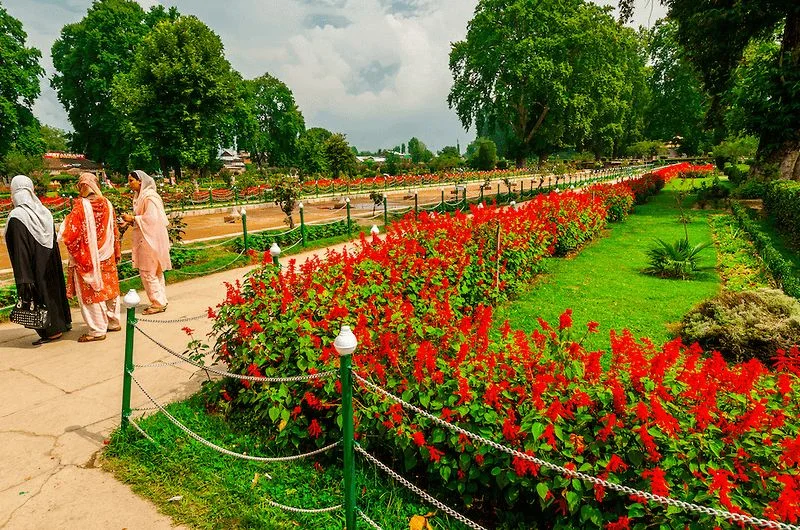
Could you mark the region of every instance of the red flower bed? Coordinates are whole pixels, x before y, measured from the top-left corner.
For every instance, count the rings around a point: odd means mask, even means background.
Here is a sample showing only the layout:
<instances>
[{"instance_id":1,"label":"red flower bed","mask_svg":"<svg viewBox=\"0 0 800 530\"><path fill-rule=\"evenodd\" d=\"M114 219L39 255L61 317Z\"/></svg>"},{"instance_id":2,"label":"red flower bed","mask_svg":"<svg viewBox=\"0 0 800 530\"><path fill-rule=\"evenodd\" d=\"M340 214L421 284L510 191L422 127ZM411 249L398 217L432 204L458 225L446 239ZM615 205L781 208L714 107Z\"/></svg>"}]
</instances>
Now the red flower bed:
<instances>
[{"instance_id":1,"label":"red flower bed","mask_svg":"<svg viewBox=\"0 0 800 530\"><path fill-rule=\"evenodd\" d=\"M317 259L279 274L273 266L258 269L243 284L231 285L215 320L216 356L236 372L272 376L286 376L332 369L338 361L332 342L342 324L352 325L360 343L353 360L357 374L457 425L528 454L619 483L718 508L795 522L800 514L800 352L783 352L773 373L756 361L730 366L717 354L705 354L676 340L659 347L626 333L612 333L610 352L587 351L580 345L585 334L599 330L596 322L584 330L573 330L571 312L565 311L556 327L540 320L541 330L528 335L493 323L491 304L507 297L536 274L540 259L561 249L576 249L604 227L608 200L616 189L630 198L632 191L622 184L587 193L544 194L519 209L473 209L472 219L462 215L406 218L382 241L365 239L356 253L329 253L325 262ZM499 513L523 526L540 525L553 528L632 527L636 525L712 527L720 522L709 517L665 510L625 496L561 476L448 431L358 387L357 434L362 445L395 461L395 468L417 469L437 493L457 496L487 519ZM337 425L341 387L334 379L287 385L266 385L228 380L220 394L234 417L273 439L277 448L326 445L342 436Z\"/></svg>"}]
</instances>

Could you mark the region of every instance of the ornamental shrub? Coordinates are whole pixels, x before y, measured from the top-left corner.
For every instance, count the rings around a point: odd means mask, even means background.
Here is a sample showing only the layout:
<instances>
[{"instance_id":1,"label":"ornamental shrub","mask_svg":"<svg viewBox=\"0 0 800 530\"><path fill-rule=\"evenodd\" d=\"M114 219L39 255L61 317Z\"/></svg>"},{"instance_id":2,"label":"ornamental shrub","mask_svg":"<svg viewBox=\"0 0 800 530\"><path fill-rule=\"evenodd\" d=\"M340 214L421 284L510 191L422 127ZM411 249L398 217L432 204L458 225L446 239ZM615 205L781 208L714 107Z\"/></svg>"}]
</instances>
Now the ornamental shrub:
<instances>
[{"instance_id":1,"label":"ornamental shrub","mask_svg":"<svg viewBox=\"0 0 800 530\"><path fill-rule=\"evenodd\" d=\"M795 245L800 245L800 183L792 181L781 181L771 183L767 188L764 198L764 206L769 214L774 217L776 227L789 237Z\"/></svg>"},{"instance_id":2,"label":"ornamental shrub","mask_svg":"<svg viewBox=\"0 0 800 530\"><path fill-rule=\"evenodd\" d=\"M736 362L747 361L754 358L766 363L772 358L778 349L788 350L793 346L800 344L800 302L778 290L770 289L760 289L750 291L724 292L718 296L702 303L685 316L682 321L679 333L688 342L699 342L703 349L719 351L726 359Z\"/></svg>"}]
</instances>

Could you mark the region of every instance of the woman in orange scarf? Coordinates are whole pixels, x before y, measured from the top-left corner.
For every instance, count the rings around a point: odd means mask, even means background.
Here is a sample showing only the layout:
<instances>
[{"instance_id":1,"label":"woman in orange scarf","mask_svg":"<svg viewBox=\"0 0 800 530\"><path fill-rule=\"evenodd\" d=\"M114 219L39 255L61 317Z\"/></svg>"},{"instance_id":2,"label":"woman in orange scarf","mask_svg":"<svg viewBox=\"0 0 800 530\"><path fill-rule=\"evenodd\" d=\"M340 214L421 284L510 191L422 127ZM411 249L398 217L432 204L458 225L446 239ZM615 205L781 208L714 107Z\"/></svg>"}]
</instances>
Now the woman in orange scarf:
<instances>
[{"instance_id":1,"label":"woman in orange scarf","mask_svg":"<svg viewBox=\"0 0 800 530\"><path fill-rule=\"evenodd\" d=\"M70 256L67 278L68 296L77 296L83 317L90 331L79 338L78 342L89 342L105 339L106 331L120 331L119 285L117 267L121 255L118 231L113 206L101 193L95 174L82 173L77 185L80 196L63 222L61 239L67 248Z\"/></svg>"}]
</instances>

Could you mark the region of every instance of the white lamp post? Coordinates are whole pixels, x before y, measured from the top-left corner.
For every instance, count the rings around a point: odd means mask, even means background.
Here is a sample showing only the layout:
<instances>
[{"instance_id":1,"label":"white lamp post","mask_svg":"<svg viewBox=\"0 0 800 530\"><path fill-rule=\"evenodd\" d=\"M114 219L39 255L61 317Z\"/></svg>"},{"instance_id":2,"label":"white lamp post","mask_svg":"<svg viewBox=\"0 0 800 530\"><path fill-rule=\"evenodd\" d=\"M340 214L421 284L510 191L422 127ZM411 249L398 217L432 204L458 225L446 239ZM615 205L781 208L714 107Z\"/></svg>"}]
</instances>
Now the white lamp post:
<instances>
[{"instance_id":1,"label":"white lamp post","mask_svg":"<svg viewBox=\"0 0 800 530\"><path fill-rule=\"evenodd\" d=\"M380 233L380 229L376 226L378 225L373 225L370 230L370 233L374 236L378 235Z\"/></svg>"},{"instance_id":2,"label":"white lamp post","mask_svg":"<svg viewBox=\"0 0 800 530\"><path fill-rule=\"evenodd\" d=\"M130 289L123 298L123 305L127 308L135 308L139 304L141 300L136 290L134 289Z\"/></svg>"},{"instance_id":3,"label":"white lamp post","mask_svg":"<svg viewBox=\"0 0 800 530\"><path fill-rule=\"evenodd\" d=\"M281 250L277 243L278 242L273 242L269 250L269 252L272 257L273 263L275 266L279 266L279 262L278 259L281 253Z\"/></svg>"},{"instance_id":4,"label":"white lamp post","mask_svg":"<svg viewBox=\"0 0 800 530\"><path fill-rule=\"evenodd\" d=\"M350 327L343 324L338 335L334 341L334 347L340 356L344 356L351 355L355 350L358 344L357 338L352 332Z\"/></svg>"}]
</instances>

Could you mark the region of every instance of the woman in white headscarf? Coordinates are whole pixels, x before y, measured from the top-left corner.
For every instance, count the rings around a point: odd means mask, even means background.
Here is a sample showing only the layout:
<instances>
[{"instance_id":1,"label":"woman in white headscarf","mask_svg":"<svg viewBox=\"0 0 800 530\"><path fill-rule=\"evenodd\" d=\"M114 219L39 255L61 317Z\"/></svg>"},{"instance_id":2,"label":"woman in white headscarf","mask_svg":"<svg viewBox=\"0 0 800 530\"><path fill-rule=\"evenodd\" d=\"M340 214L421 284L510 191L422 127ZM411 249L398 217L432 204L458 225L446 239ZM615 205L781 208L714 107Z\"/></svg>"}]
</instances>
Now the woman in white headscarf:
<instances>
[{"instance_id":1,"label":"woman in white headscarf","mask_svg":"<svg viewBox=\"0 0 800 530\"><path fill-rule=\"evenodd\" d=\"M151 304L142 314L153 314L165 311L168 304L164 271L171 269L170 242L167 229L169 222L161 197L158 195L154 179L140 169L128 174L128 185L135 192L133 205L134 215L122 214L123 222L133 226L132 239L132 265L139 270L141 280Z\"/></svg>"},{"instance_id":2,"label":"woman in white headscarf","mask_svg":"<svg viewBox=\"0 0 800 530\"><path fill-rule=\"evenodd\" d=\"M71 329L71 316L68 304L60 251L57 244L52 214L35 195L33 182L27 176L19 175L13 178L11 184L12 200L14 207L8 217L4 232L6 244L12 264L18 296L25 303L33 302L38 306L46 306L50 320L48 328L36 330L40 338L32 344L37 345L60 339L64 331Z\"/></svg>"}]
</instances>

